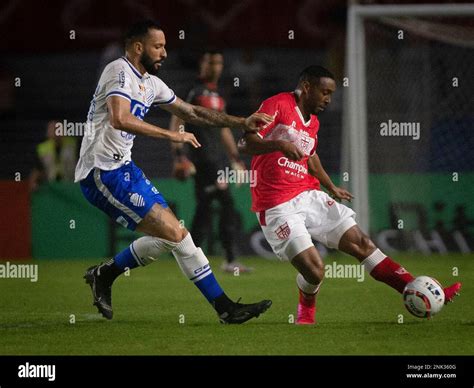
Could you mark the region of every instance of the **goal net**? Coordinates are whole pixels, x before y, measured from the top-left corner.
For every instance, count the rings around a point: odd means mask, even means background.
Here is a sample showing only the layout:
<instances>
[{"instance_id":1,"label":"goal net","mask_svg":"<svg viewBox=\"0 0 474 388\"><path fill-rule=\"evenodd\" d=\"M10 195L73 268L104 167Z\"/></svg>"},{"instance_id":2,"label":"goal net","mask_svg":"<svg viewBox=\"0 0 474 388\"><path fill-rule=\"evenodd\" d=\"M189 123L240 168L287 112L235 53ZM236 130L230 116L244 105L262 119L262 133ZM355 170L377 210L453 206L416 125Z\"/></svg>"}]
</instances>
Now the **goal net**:
<instances>
[{"instance_id":1,"label":"goal net","mask_svg":"<svg viewBox=\"0 0 474 388\"><path fill-rule=\"evenodd\" d=\"M346 79L341 179L356 197L353 206L358 214L358 221L375 239L381 247L387 250L417 250L425 253L454 251L467 252L474 250L474 76L474 5L381 6L352 6L349 11L346 59Z\"/></svg>"}]
</instances>

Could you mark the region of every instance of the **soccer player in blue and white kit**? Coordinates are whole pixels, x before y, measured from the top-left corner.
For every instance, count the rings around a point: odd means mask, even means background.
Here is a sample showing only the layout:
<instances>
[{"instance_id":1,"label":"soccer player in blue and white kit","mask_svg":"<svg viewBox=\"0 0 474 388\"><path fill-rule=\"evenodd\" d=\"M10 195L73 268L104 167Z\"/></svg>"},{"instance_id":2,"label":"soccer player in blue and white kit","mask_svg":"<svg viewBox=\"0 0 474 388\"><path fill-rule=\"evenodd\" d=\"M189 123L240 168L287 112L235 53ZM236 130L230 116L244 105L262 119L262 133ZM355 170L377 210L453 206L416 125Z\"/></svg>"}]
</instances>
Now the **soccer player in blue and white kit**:
<instances>
[{"instance_id":1,"label":"soccer player in blue and white kit","mask_svg":"<svg viewBox=\"0 0 474 388\"><path fill-rule=\"evenodd\" d=\"M105 318L112 319L111 287L114 280L127 269L144 266L156 260L162 252L171 251L183 273L194 283L216 311L222 323L242 323L266 311L271 305L271 301L267 300L252 304L235 303L226 296L213 274L208 260L200 248L196 247L190 234L178 221L163 197L131 159L131 150L135 136L139 134L180 143L189 143L195 147L201 146L193 134L166 130L142 121L152 105L157 105L182 119L195 125L214 127L233 127L252 132L257 130L257 125L269 123L272 118L264 113L256 113L246 118L237 117L189 104L176 97L171 89L155 75L166 56L164 31L154 21L143 21L132 26L125 38L125 56L107 64L100 78L88 114L89 132L83 139L75 177L88 201L128 229L140 231L146 235L132 242L130 246L107 262L89 268L84 277L92 290L94 304Z\"/></svg>"}]
</instances>

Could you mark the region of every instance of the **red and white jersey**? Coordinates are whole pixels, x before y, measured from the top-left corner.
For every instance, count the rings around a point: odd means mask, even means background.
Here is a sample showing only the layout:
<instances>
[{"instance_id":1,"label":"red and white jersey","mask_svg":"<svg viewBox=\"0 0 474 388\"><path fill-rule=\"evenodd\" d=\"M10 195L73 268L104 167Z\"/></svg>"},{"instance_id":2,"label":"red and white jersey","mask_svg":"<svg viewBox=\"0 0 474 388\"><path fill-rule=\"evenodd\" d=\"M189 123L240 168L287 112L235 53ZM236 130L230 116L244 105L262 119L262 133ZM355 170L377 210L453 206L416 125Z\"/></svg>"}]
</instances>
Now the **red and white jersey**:
<instances>
[{"instance_id":1,"label":"red and white jersey","mask_svg":"<svg viewBox=\"0 0 474 388\"><path fill-rule=\"evenodd\" d=\"M266 210L288 201L306 190L321 189L318 179L308 173L308 159L315 153L317 145L317 134L319 130L319 120L314 114L306 123L296 103L294 92L284 92L269 98L263 102L258 111L274 116L274 121L265 126L257 133L261 138L271 140L283 140L291 142L297 146L305 155L301 161L293 161L289 159L282 153L278 151L261 155L257 155L252 158L251 168L256 174L256 184L251 188L252 198L252 211L257 212Z\"/></svg>"}]
</instances>

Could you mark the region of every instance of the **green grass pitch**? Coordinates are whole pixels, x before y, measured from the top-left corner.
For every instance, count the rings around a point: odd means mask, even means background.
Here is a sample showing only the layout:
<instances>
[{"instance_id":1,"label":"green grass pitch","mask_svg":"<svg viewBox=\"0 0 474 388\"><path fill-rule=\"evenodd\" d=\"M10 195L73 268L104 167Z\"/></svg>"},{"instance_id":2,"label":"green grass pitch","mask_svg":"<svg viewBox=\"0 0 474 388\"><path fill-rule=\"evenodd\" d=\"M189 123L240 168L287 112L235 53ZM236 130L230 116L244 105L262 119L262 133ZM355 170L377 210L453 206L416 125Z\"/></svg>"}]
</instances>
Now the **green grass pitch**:
<instances>
[{"instance_id":1,"label":"green grass pitch","mask_svg":"<svg viewBox=\"0 0 474 388\"><path fill-rule=\"evenodd\" d=\"M132 271L129 277L123 276L116 281L113 290L114 319L106 322L92 305L90 289L82 279L85 268L99 261L83 260L36 260L28 263L39 264L39 278L35 284L28 279L0 279L0 355L298 355L459 355L474 354L472 343L474 336L474 255L423 256L405 254L394 257L415 275L432 275L445 285L458 281L464 282L461 294L454 303L444 307L440 314L430 320L422 320L411 316L405 309L400 294L366 275L365 280L326 278L318 298L318 324L314 326L299 326L289 323L295 314L297 299L295 280L296 272L289 263L253 258L243 259L245 263L255 267L254 274L235 276L220 272L221 259L210 259L216 276L228 295L235 300L241 296L244 303L267 298L272 299L274 305L263 315L242 325L221 325L212 309L194 286L181 273L173 259L165 257L152 265ZM334 259L339 264L355 264L355 260L346 256L332 254L324 261L329 265ZM458 267L459 275L453 277L453 267ZM403 323L399 323L399 314L403 315Z\"/></svg>"}]
</instances>

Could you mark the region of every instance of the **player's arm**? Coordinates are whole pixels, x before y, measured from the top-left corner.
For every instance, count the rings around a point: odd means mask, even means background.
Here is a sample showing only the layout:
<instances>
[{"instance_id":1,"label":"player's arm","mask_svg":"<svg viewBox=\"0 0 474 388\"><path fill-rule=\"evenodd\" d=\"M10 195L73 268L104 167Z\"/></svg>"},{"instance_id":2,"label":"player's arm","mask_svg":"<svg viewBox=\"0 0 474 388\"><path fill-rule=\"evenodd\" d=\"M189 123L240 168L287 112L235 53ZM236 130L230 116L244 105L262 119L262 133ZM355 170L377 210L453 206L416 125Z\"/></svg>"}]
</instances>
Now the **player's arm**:
<instances>
[{"instance_id":1,"label":"player's arm","mask_svg":"<svg viewBox=\"0 0 474 388\"><path fill-rule=\"evenodd\" d=\"M353 196L350 192L342 188L337 187L332 181L331 179L324 169L318 155L315 152L308 160L308 170L309 174L315 176L320 182L329 192L332 196L340 200L344 199L350 201L352 200Z\"/></svg>"},{"instance_id":2,"label":"player's arm","mask_svg":"<svg viewBox=\"0 0 474 388\"><path fill-rule=\"evenodd\" d=\"M174 115L172 115L170 122L170 131L179 132L183 132L184 130L184 120ZM184 144L182 143L178 143L174 142L170 144L172 145L171 146L174 157L178 157L183 155L184 148Z\"/></svg>"},{"instance_id":3,"label":"player's arm","mask_svg":"<svg viewBox=\"0 0 474 388\"><path fill-rule=\"evenodd\" d=\"M240 159L239 152L234 137L230 128L226 127L221 129L221 140L225 150L229 159L233 163L242 163Z\"/></svg>"},{"instance_id":4,"label":"player's arm","mask_svg":"<svg viewBox=\"0 0 474 388\"><path fill-rule=\"evenodd\" d=\"M145 122L134 116L130 111L130 100L118 96L112 95L107 98L107 103L108 111L110 116L109 120L111 125L116 129L125 131L137 135L144 135L157 138L167 139L173 142L188 143L197 148L201 146L192 133L170 131Z\"/></svg>"},{"instance_id":5,"label":"player's arm","mask_svg":"<svg viewBox=\"0 0 474 388\"><path fill-rule=\"evenodd\" d=\"M186 180L190 176L195 174L196 170L194 165L187 157L185 153L184 144L182 143L172 142L171 145L173 157L173 165L172 176L182 181ZM172 115L170 123L170 130L176 132L184 132L184 121L176 116Z\"/></svg>"},{"instance_id":6,"label":"player's arm","mask_svg":"<svg viewBox=\"0 0 474 388\"><path fill-rule=\"evenodd\" d=\"M172 104L167 104L160 107L177 116L183 120L197 126L220 127L225 127L238 128L245 132L257 132L259 124L266 124L272 122L272 117L263 113L254 113L246 118L233 116L228 114L188 103L176 97L176 101Z\"/></svg>"},{"instance_id":7,"label":"player's arm","mask_svg":"<svg viewBox=\"0 0 474 388\"><path fill-rule=\"evenodd\" d=\"M282 152L287 157L292 160L300 160L304 157L304 153L292 143L287 141L263 139L257 134L251 134L247 134L239 141L238 146L240 152L252 155L258 155L276 152Z\"/></svg>"}]
</instances>

